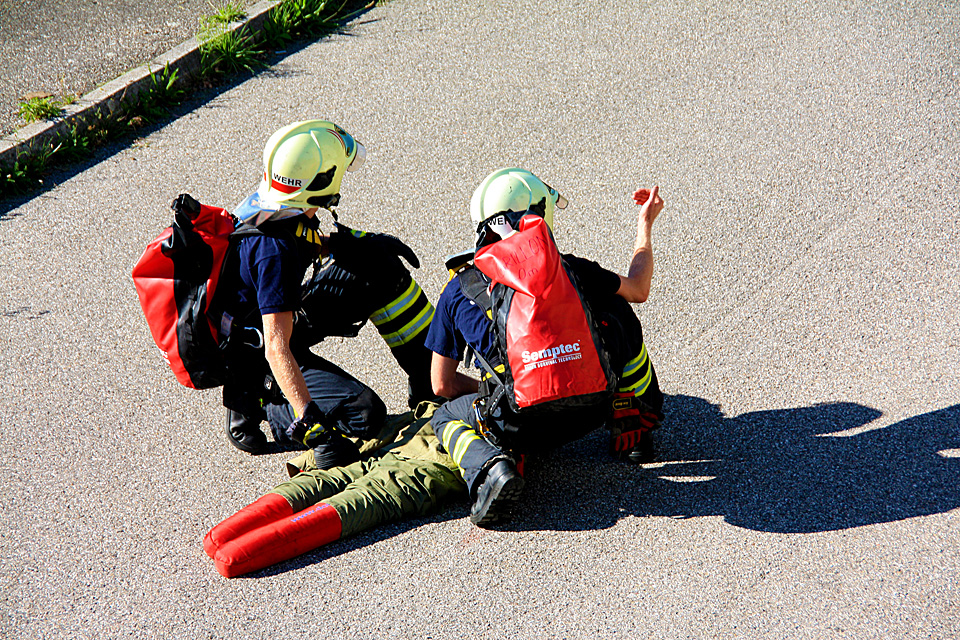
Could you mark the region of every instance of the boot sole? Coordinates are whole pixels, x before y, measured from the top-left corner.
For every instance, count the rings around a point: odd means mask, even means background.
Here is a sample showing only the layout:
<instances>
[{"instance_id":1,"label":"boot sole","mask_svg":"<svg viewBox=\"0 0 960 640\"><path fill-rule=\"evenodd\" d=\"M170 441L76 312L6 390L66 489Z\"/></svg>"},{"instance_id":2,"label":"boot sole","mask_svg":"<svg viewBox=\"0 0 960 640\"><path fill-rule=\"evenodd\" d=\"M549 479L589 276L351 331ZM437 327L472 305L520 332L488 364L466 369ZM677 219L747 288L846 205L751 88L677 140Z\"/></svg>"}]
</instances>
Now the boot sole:
<instances>
[{"instance_id":1,"label":"boot sole","mask_svg":"<svg viewBox=\"0 0 960 640\"><path fill-rule=\"evenodd\" d=\"M483 505L477 513L471 512L470 519L472 523L478 526L485 526L509 519L520 498L524 484L523 478L515 474L510 474L499 477L487 495Z\"/></svg>"}]
</instances>

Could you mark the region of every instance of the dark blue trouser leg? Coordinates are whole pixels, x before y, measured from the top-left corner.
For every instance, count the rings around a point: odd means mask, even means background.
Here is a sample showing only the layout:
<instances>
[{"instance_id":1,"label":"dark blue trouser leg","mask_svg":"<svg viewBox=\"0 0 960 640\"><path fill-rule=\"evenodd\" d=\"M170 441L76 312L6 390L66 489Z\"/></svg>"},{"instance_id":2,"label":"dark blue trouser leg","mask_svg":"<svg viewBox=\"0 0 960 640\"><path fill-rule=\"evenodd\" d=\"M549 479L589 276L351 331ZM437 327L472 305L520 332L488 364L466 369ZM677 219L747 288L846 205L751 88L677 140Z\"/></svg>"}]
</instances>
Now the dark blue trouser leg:
<instances>
[{"instance_id":1,"label":"dark blue trouser leg","mask_svg":"<svg viewBox=\"0 0 960 640\"><path fill-rule=\"evenodd\" d=\"M334 364L310 352L295 353L312 399L330 422L348 436L363 437L379 432L386 415L386 408L383 402L373 390ZM275 439L279 442L292 442L286 435L286 429L294 419L294 410L288 402L282 402L275 404L268 404L266 408L267 417Z\"/></svg>"},{"instance_id":2,"label":"dark blue trouser leg","mask_svg":"<svg viewBox=\"0 0 960 640\"><path fill-rule=\"evenodd\" d=\"M440 440L444 448L457 464L470 492L473 496L478 476L487 469L494 459L505 457L505 453L487 441L480 433L473 404L477 394L470 394L447 402L436 411L431 421L435 433Z\"/></svg>"}]
</instances>

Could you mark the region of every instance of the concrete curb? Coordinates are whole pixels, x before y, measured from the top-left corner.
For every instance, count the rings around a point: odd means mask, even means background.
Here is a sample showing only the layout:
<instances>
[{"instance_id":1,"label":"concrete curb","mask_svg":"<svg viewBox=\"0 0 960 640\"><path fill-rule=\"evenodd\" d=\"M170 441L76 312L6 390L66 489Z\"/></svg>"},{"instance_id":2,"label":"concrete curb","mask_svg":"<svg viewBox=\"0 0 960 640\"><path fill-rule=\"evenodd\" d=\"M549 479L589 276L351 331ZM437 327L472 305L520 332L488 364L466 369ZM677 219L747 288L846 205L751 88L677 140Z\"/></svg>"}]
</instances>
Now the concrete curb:
<instances>
[{"instance_id":1,"label":"concrete curb","mask_svg":"<svg viewBox=\"0 0 960 640\"><path fill-rule=\"evenodd\" d=\"M75 103L65 106L63 115L54 119L30 124L5 137L0 140L0 166L10 166L22 156L28 156L59 136L82 124L93 125L97 122L112 115L120 109L136 102L140 94L152 86L152 75L168 66L171 72L177 71L178 83L185 84L198 76L200 68L200 43L195 37L163 54L146 64L130 71L79 98ZM283 0L266 0L248 8L246 20L228 24L227 31L236 32L246 28L250 34L257 34L262 27L270 11Z\"/></svg>"}]
</instances>

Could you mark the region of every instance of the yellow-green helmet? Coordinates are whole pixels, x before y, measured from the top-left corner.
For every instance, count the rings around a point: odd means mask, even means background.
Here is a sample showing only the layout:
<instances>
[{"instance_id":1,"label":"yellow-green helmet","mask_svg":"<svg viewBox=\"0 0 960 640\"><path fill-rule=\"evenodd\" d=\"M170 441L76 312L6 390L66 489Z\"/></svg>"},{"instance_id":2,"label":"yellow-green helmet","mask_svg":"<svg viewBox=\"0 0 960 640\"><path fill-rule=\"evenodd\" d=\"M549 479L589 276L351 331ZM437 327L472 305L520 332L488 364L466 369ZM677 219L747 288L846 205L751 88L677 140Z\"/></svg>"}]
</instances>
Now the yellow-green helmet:
<instances>
[{"instance_id":1,"label":"yellow-green helmet","mask_svg":"<svg viewBox=\"0 0 960 640\"><path fill-rule=\"evenodd\" d=\"M487 176L474 192L471 202L471 218L476 226L497 215L510 213L521 214L529 211L543 217L551 229L553 228L553 216L555 208L564 209L567 204L566 199L530 171L520 168L502 168Z\"/></svg>"},{"instance_id":2,"label":"yellow-green helmet","mask_svg":"<svg viewBox=\"0 0 960 640\"><path fill-rule=\"evenodd\" d=\"M338 204L341 182L345 172L354 170L361 165L365 157L365 148L337 124L322 120L310 120L291 124L278 130L268 139L263 152L263 179L256 193L245 200L234 213L242 220L257 224L269 219L277 219L297 214L301 210L316 207L332 208Z\"/></svg>"}]
</instances>

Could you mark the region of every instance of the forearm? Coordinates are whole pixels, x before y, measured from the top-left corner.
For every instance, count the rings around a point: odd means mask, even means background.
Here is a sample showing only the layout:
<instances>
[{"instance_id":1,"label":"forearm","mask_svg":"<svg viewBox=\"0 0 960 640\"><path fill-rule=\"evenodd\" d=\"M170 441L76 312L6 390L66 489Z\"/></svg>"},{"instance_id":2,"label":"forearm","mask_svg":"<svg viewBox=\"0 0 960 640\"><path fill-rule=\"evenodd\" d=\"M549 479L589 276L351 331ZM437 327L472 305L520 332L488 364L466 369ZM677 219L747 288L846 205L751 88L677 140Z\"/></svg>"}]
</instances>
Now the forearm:
<instances>
[{"instance_id":1,"label":"forearm","mask_svg":"<svg viewBox=\"0 0 960 640\"><path fill-rule=\"evenodd\" d=\"M442 397L452 399L470 393L476 393L480 384L477 380L458 371L459 361L434 353L431 365L431 382L434 393Z\"/></svg>"},{"instance_id":2,"label":"forearm","mask_svg":"<svg viewBox=\"0 0 960 640\"><path fill-rule=\"evenodd\" d=\"M628 278L635 284L637 297L642 298L636 302L644 302L649 295L654 269L654 260L652 244L652 220L639 219L638 224L637 235L628 271Z\"/></svg>"},{"instance_id":3,"label":"forearm","mask_svg":"<svg viewBox=\"0 0 960 640\"><path fill-rule=\"evenodd\" d=\"M311 399L309 391L300 369L290 349L290 339L293 328L293 314L289 312L263 315L265 355L273 375L283 394L294 410L297 416L303 415L304 409Z\"/></svg>"},{"instance_id":4,"label":"forearm","mask_svg":"<svg viewBox=\"0 0 960 640\"><path fill-rule=\"evenodd\" d=\"M298 416L302 416L304 409L311 399L305 380L299 367L290 350L286 348L267 352L267 360L274 377L285 397Z\"/></svg>"},{"instance_id":5,"label":"forearm","mask_svg":"<svg viewBox=\"0 0 960 640\"><path fill-rule=\"evenodd\" d=\"M479 388L479 381L476 379L460 372L456 372L454 380L454 395L450 397L458 397L466 394L477 393Z\"/></svg>"},{"instance_id":6,"label":"forearm","mask_svg":"<svg viewBox=\"0 0 960 640\"><path fill-rule=\"evenodd\" d=\"M617 293L630 302L645 302L649 296L654 269L654 260L652 244L652 227L663 206L663 201L659 196L659 188L655 185L652 190L640 189L635 192L633 196L634 201L641 206L638 214L636 237L627 276L621 276L621 286Z\"/></svg>"}]
</instances>

